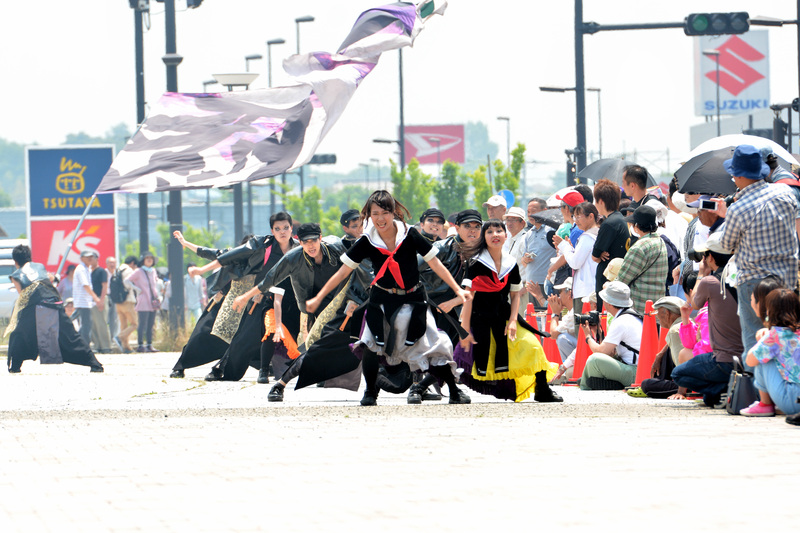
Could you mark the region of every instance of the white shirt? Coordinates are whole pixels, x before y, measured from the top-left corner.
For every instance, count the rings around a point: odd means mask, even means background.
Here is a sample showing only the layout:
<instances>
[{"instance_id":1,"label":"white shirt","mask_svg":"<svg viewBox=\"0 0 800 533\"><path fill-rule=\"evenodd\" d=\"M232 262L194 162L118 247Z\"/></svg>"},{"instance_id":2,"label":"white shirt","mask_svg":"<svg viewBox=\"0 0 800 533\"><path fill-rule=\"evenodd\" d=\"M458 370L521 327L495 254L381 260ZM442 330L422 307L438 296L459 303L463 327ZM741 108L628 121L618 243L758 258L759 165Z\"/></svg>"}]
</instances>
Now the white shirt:
<instances>
[{"instance_id":1,"label":"white shirt","mask_svg":"<svg viewBox=\"0 0 800 533\"><path fill-rule=\"evenodd\" d=\"M573 248L567 240L562 240L558 247L559 251L563 254L568 264L574 271L572 292L575 299L582 298L595 292L596 285L596 281L595 277L598 264L592 260L592 251L597 237L598 229L594 228L586 232L582 233L578 239L577 245Z\"/></svg>"},{"instance_id":2,"label":"white shirt","mask_svg":"<svg viewBox=\"0 0 800 533\"><path fill-rule=\"evenodd\" d=\"M503 251L506 252L514 258L517 263L521 273L524 272L525 267L522 263L522 258L525 251L525 235L528 229L524 228L514 236L509 237L503 246Z\"/></svg>"},{"instance_id":3,"label":"white shirt","mask_svg":"<svg viewBox=\"0 0 800 533\"><path fill-rule=\"evenodd\" d=\"M620 315L623 310L620 310L608 327L608 333L603 342L615 345L617 354L622 360L626 364L632 365L634 353L620 344L624 342L638 351L640 348L643 326L643 322L630 314Z\"/></svg>"},{"instance_id":4,"label":"white shirt","mask_svg":"<svg viewBox=\"0 0 800 533\"><path fill-rule=\"evenodd\" d=\"M73 279L73 296L74 308L91 308L95 306L94 300L91 295L84 286L91 288L91 273L88 267L81 262L76 267Z\"/></svg>"}]
</instances>

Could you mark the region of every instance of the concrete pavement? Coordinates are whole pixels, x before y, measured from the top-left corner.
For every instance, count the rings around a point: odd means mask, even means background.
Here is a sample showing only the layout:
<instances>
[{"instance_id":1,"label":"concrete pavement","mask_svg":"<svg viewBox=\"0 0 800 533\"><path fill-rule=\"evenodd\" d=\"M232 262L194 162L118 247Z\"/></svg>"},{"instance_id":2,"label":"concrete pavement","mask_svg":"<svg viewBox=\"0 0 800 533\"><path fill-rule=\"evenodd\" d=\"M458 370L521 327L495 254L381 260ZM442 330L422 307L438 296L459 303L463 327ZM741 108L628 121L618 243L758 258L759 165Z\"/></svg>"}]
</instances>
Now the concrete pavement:
<instances>
[{"instance_id":1,"label":"concrete pavement","mask_svg":"<svg viewBox=\"0 0 800 533\"><path fill-rule=\"evenodd\" d=\"M268 385L256 385L252 368L241 383L202 382L209 367L188 370L185 380L166 377L178 354L103 355L105 374L89 374L88 368L25 362L18 376L0 372L0 465L0 531L410 531L485 531L498 529L601 530L620 527L664 531L683 529L740 531L767 528L791 529L796 521L795 504L800 482L800 433L781 419L744 419L684 402L633 399L620 392L582 392L573 387L560 387L565 404L507 403L470 392L474 403L463 407L442 403L406 406L404 396L382 394L377 408L360 408L360 393L311 387L299 391L287 390L285 403L267 403Z\"/></svg>"}]
</instances>

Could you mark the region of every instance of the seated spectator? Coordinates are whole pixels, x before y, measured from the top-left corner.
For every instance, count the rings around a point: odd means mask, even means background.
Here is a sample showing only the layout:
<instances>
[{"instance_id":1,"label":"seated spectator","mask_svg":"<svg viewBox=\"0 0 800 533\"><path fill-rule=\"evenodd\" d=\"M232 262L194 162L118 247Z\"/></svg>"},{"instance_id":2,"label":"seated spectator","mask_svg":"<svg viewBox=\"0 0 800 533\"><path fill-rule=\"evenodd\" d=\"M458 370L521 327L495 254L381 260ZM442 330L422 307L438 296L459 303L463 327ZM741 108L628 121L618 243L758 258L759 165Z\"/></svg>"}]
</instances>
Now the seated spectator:
<instances>
[{"instance_id":1,"label":"seated spectator","mask_svg":"<svg viewBox=\"0 0 800 533\"><path fill-rule=\"evenodd\" d=\"M633 230L639 237L624 257L623 263L618 275L617 280L630 287L634 310L640 313L644 313L646 300L655 301L666 295L666 289L665 282L669 268L666 245L656 232L657 228L656 210L648 206L640 206L625 220L633 224Z\"/></svg>"},{"instance_id":2,"label":"seated spectator","mask_svg":"<svg viewBox=\"0 0 800 533\"><path fill-rule=\"evenodd\" d=\"M735 289L724 284L721 275L732 255L730 250L723 248L720 242L720 231L711 235L700 250L704 254L703 265L713 273L704 277L696 284L692 300L693 308L698 311L708 304L708 315L709 333L712 349L711 353L697 355L675 368L672 373L672 378L679 386L702 394L705 405L712 408L719 404L722 392L726 390L733 364L733 357L739 357L743 350L741 331L737 310L737 293ZM681 399L676 394L675 399Z\"/></svg>"},{"instance_id":3,"label":"seated spectator","mask_svg":"<svg viewBox=\"0 0 800 533\"><path fill-rule=\"evenodd\" d=\"M682 320L680 331L680 337L684 348L679 356L678 364L682 364L693 356L712 352L708 330L708 304L704 305L697 313L693 321L691 318L691 312L693 311L692 302L695 287L698 278L696 273L692 272L683 281L683 290L687 300L681 310Z\"/></svg>"},{"instance_id":4,"label":"seated spectator","mask_svg":"<svg viewBox=\"0 0 800 533\"><path fill-rule=\"evenodd\" d=\"M644 319L632 308L633 304L628 286L619 281L610 282L599 294L609 315L615 318L608 326L608 333L602 343L598 344L591 336L591 330L587 324L581 324L581 330L592 353L585 365L580 384L581 390L620 390L631 384L635 379Z\"/></svg>"},{"instance_id":5,"label":"seated spectator","mask_svg":"<svg viewBox=\"0 0 800 533\"><path fill-rule=\"evenodd\" d=\"M678 386L671 378L672 370L678 365L679 355L684 347L680 339L681 311L686 302L680 298L672 296L667 296L660 299L652 305L657 312L657 318L661 328L667 328L666 344L656 355L651 369L650 378L642 381L641 387L629 390L628 394L635 397L667 398L678 391Z\"/></svg>"},{"instance_id":6,"label":"seated spectator","mask_svg":"<svg viewBox=\"0 0 800 533\"><path fill-rule=\"evenodd\" d=\"M562 361L563 362L577 348L577 340L574 334L575 328L572 287L573 281L571 277L566 279L564 283L553 287L559 293L548 298L552 312L552 319L550 331L552 338L556 341Z\"/></svg>"},{"instance_id":7,"label":"seated spectator","mask_svg":"<svg viewBox=\"0 0 800 533\"><path fill-rule=\"evenodd\" d=\"M747 364L755 368L755 385L759 392L760 400L740 412L743 416L755 417L774 416L776 407L788 415L796 414L800 412L800 351L800 301L795 293L788 288L774 289L766 298L766 306L768 330L760 330L756 335L758 339L756 344L747 354Z\"/></svg>"}]
</instances>

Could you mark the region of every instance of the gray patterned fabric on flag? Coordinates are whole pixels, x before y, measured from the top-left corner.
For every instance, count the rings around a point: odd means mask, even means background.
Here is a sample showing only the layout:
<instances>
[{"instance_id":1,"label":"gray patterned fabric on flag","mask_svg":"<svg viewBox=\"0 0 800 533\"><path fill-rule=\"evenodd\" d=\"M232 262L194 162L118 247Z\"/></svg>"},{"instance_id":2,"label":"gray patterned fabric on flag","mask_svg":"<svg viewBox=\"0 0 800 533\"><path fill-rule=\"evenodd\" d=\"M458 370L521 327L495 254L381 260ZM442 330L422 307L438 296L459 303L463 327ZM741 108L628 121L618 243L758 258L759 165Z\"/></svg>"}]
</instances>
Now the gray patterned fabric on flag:
<instances>
[{"instance_id":1,"label":"gray patterned fabric on flag","mask_svg":"<svg viewBox=\"0 0 800 533\"><path fill-rule=\"evenodd\" d=\"M129 192L140 193L228 186L237 183L262 179L302 166L310 160L322 140L341 115L360 82L371 72L383 52L411 45L428 17L445 12L446 2L427 0L419 4L397 3L367 10L359 16L350 33L335 54L316 52L291 56L284 61L284 69L298 81L297 85L250 91L200 94L166 93L152 108L147 119L116 158L98 188L97 193Z\"/></svg>"}]
</instances>

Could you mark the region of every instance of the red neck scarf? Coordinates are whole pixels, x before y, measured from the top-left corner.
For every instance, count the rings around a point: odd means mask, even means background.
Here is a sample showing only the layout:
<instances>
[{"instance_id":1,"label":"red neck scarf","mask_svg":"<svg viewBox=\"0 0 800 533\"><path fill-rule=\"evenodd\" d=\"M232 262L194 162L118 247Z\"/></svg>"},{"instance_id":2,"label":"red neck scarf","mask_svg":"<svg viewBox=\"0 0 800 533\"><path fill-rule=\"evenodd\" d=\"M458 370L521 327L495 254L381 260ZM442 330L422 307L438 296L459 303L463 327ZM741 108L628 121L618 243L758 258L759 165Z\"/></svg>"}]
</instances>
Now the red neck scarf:
<instances>
[{"instance_id":1,"label":"red neck scarf","mask_svg":"<svg viewBox=\"0 0 800 533\"><path fill-rule=\"evenodd\" d=\"M400 266L394 258L394 255L400 246L396 246L393 252L385 249L376 247L377 250L384 255L388 256L386 260L379 270L371 284L372 287L384 274L388 268L392 276L401 289L405 289L405 285L403 281Z\"/></svg>"},{"instance_id":2,"label":"red neck scarf","mask_svg":"<svg viewBox=\"0 0 800 533\"><path fill-rule=\"evenodd\" d=\"M506 286L508 282L508 276L505 276L501 282L498 277L497 273L491 271L491 277L484 275L476 276L472 281L471 290L481 292L498 292Z\"/></svg>"}]
</instances>

